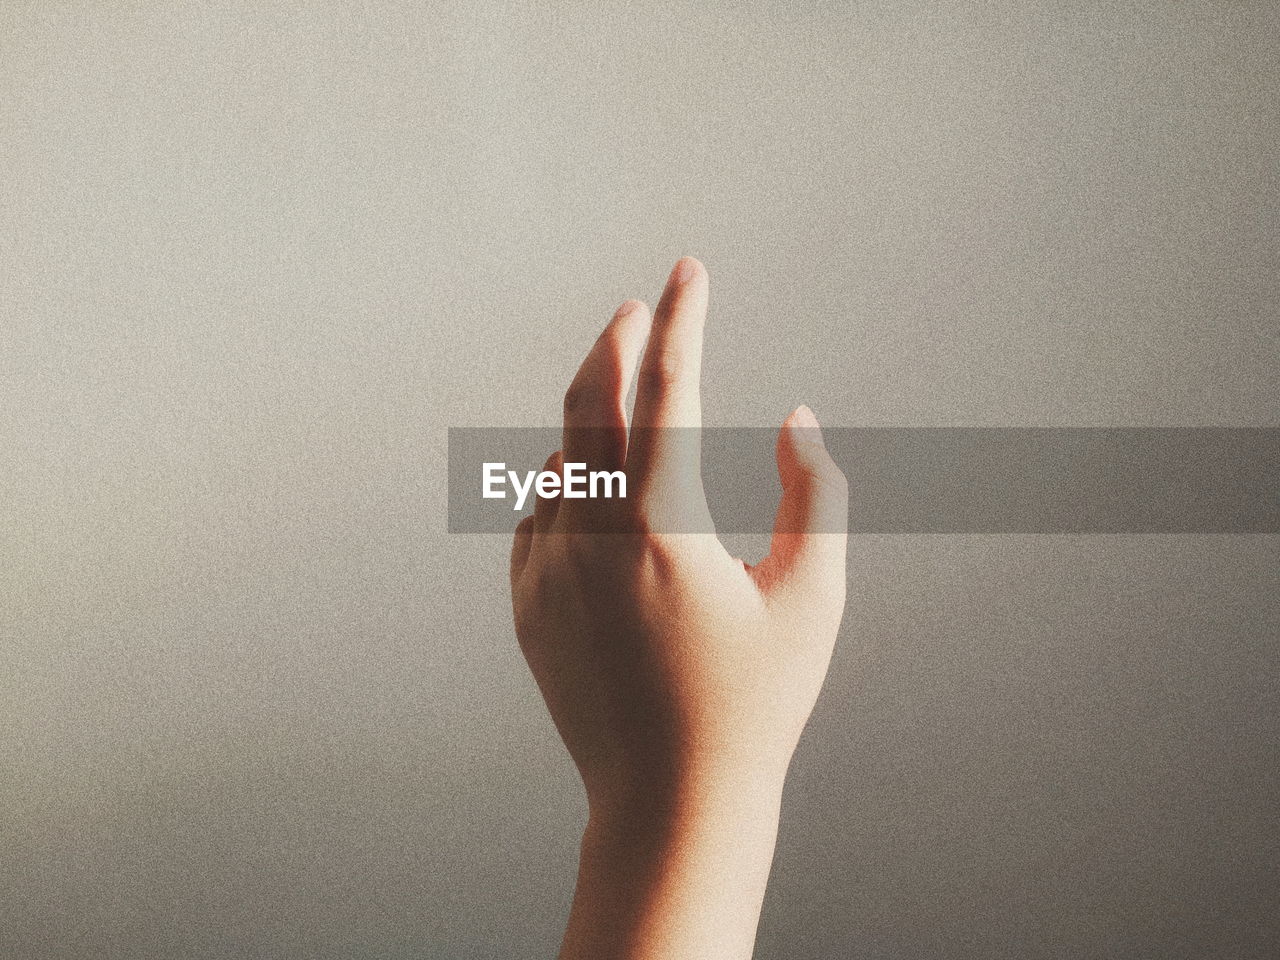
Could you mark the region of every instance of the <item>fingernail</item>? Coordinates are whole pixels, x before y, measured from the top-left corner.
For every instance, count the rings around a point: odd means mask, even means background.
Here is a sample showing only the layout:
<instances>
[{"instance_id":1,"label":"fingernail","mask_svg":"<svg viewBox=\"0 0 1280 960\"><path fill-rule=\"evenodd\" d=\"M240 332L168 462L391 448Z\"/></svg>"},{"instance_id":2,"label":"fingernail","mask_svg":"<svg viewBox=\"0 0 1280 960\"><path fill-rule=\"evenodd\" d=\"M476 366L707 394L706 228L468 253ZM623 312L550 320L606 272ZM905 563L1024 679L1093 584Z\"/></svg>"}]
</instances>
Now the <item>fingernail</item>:
<instances>
[{"instance_id":1,"label":"fingernail","mask_svg":"<svg viewBox=\"0 0 1280 960\"><path fill-rule=\"evenodd\" d=\"M794 412L793 423L795 427L806 431L806 436L802 438L812 442L824 443L820 425L812 410L806 405L802 405Z\"/></svg>"},{"instance_id":2,"label":"fingernail","mask_svg":"<svg viewBox=\"0 0 1280 960\"><path fill-rule=\"evenodd\" d=\"M698 269L698 261L691 257L686 256L677 261L671 275L671 281L675 283L682 284L686 283L692 280L696 274Z\"/></svg>"},{"instance_id":3,"label":"fingernail","mask_svg":"<svg viewBox=\"0 0 1280 960\"><path fill-rule=\"evenodd\" d=\"M638 311L643 305L640 301L632 299L626 301L617 308L615 315L618 319L625 319Z\"/></svg>"}]
</instances>

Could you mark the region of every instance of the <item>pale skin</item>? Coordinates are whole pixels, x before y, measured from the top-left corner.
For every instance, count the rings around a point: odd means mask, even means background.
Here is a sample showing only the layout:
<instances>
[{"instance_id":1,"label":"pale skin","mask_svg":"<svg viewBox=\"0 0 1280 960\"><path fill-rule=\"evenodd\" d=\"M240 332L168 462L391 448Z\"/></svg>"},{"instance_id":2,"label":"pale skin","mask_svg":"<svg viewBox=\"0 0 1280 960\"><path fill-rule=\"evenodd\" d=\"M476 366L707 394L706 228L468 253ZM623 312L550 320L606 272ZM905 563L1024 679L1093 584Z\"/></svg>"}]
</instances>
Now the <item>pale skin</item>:
<instances>
[{"instance_id":1,"label":"pale skin","mask_svg":"<svg viewBox=\"0 0 1280 960\"><path fill-rule=\"evenodd\" d=\"M745 960L751 956L774 849L785 773L824 680L845 604L846 479L826 451L817 422L806 406L796 409L783 423L775 450L783 491L768 557L754 566L732 557L711 533L669 533L673 514L707 516L696 449L675 440L701 424L700 369L709 280L703 265L688 256L675 264L653 316L639 300L622 303L588 354L565 397L563 450L549 458L546 469L559 470L564 460L627 472L628 497L617 501L542 499L517 529L510 562L516 635L555 723L583 779L589 807L576 891L559 960ZM620 533L590 532L585 511L606 511ZM639 363L633 422L629 425L624 401Z\"/></svg>"}]
</instances>

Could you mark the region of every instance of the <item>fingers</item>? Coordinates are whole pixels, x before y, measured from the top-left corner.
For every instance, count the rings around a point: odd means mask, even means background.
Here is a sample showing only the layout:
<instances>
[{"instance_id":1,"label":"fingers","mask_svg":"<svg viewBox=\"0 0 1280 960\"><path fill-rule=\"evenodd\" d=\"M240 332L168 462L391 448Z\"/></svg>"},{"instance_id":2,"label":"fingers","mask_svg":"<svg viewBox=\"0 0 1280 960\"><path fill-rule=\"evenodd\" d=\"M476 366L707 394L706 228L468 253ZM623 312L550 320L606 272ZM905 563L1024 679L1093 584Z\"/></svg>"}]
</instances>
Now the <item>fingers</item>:
<instances>
[{"instance_id":1,"label":"fingers","mask_svg":"<svg viewBox=\"0 0 1280 960\"><path fill-rule=\"evenodd\" d=\"M549 498L537 496L535 491L534 513L524 517L517 525L514 534L510 562L510 577L513 584L517 580L531 553L535 534L546 534L555 520L560 498ZM562 474L563 459L559 450L547 457L542 470Z\"/></svg>"},{"instance_id":2,"label":"fingers","mask_svg":"<svg viewBox=\"0 0 1280 960\"><path fill-rule=\"evenodd\" d=\"M625 401L635 366L649 328L648 308L641 301L629 300L620 306L585 358L564 398L563 431L564 461L586 463L589 469L619 470L625 462L627 441Z\"/></svg>"},{"instance_id":3,"label":"fingers","mask_svg":"<svg viewBox=\"0 0 1280 960\"><path fill-rule=\"evenodd\" d=\"M776 446L777 465L783 491L776 518L770 554L765 564L770 581L817 587L837 582L844 584L848 513L848 490L845 476L826 449L818 422L807 406L801 406L784 421Z\"/></svg>"},{"instance_id":4,"label":"fingers","mask_svg":"<svg viewBox=\"0 0 1280 960\"><path fill-rule=\"evenodd\" d=\"M627 463L629 474L634 472L641 483L666 480L685 481L700 478L696 431L670 428L696 428L701 425L700 376L703 332L708 302L708 277L703 265L690 256L676 262L655 312L648 342L640 367L633 426Z\"/></svg>"}]
</instances>

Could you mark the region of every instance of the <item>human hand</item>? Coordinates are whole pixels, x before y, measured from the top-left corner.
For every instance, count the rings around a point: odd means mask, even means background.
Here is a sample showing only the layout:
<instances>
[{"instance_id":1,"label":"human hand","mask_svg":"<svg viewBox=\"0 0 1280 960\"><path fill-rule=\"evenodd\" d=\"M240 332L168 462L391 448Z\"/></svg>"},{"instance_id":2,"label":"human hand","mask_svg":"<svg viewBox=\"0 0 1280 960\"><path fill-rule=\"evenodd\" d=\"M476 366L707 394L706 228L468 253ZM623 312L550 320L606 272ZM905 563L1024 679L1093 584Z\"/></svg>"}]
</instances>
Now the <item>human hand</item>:
<instances>
[{"instance_id":1,"label":"human hand","mask_svg":"<svg viewBox=\"0 0 1280 960\"><path fill-rule=\"evenodd\" d=\"M668 532L677 517L701 516L710 530L694 428L701 426L699 372L709 278L699 261L686 257L676 264L652 320L639 301L623 303L584 361L565 398L563 449L545 467L558 472L566 459L594 469L626 470L629 494L622 500L538 499L534 513L518 526L510 562L514 613L519 643L586 788L590 815L577 901L562 957L748 957L764 885L785 771L826 674L844 605L847 490L843 475L827 453L815 417L803 406L785 420L775 448L783 491L769 556L754 567L734 558L708 533ZM723 905L737 924L685 915L678 907L679 896L707 897L708 885L726 894L724 871L732 864L745 901ZM606 903L583 906L584 880L590 873L593 887L609 888L601 873L617 881L614 893L586 896ZM642 348L633 424L629 434L624 401ZM619 879L615 857L644 860L640 876ZM728 829L743 849L727 854Z\"/></svg>"}]
</instances>

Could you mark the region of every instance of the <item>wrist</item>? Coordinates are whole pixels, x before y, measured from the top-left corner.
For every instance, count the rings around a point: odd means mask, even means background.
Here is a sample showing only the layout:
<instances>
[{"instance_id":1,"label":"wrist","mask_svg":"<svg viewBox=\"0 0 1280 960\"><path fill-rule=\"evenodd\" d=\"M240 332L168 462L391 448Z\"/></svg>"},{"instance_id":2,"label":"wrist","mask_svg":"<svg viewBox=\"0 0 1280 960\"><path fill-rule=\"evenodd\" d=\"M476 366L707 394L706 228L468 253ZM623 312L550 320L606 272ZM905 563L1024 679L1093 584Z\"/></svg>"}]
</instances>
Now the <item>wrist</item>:
<instances>
[{"instance_id":1,"label":"wrist","mask_svg":"<svg viewBox=\"0 0 1280 960\"><path fill-rule=\"evenodd\" d=\"M587 791L590 822L602 829L638 832L669 829L675 826L711 821L755 820L776 816L781 803L785 771L755 767L722 771L703 770L670 777L646 777L642 779L616 779L595 785Z\"/></svg>"},{"instance_id":2,"label":"wrist","mask_svg":"<svg viewBox=\"0 0 1280 960\"><path fill-rule=\"evenodd\" d=\"M723 781L693 781L670 787L616 791L591 799L584 843L628 847L635 856L649 850L660 852L672 849L713 848L723 845L739 845L757 840L768 843L771 850L778 827L782 795L781 778Z\"/></svg>"},{"instance_id":3,"label":"wrist","mask_svg":"<svg viewBox=\"0 0 1280 960\"><path fill-rule=\"evenodd\" d=\"M749 958L774 851L780 812L781 783L698 785L684 784L679 791L636 791L593 802L582 842L578 887L562 958L669 960L678 957Z\"/></svg>"}]
</instances>

